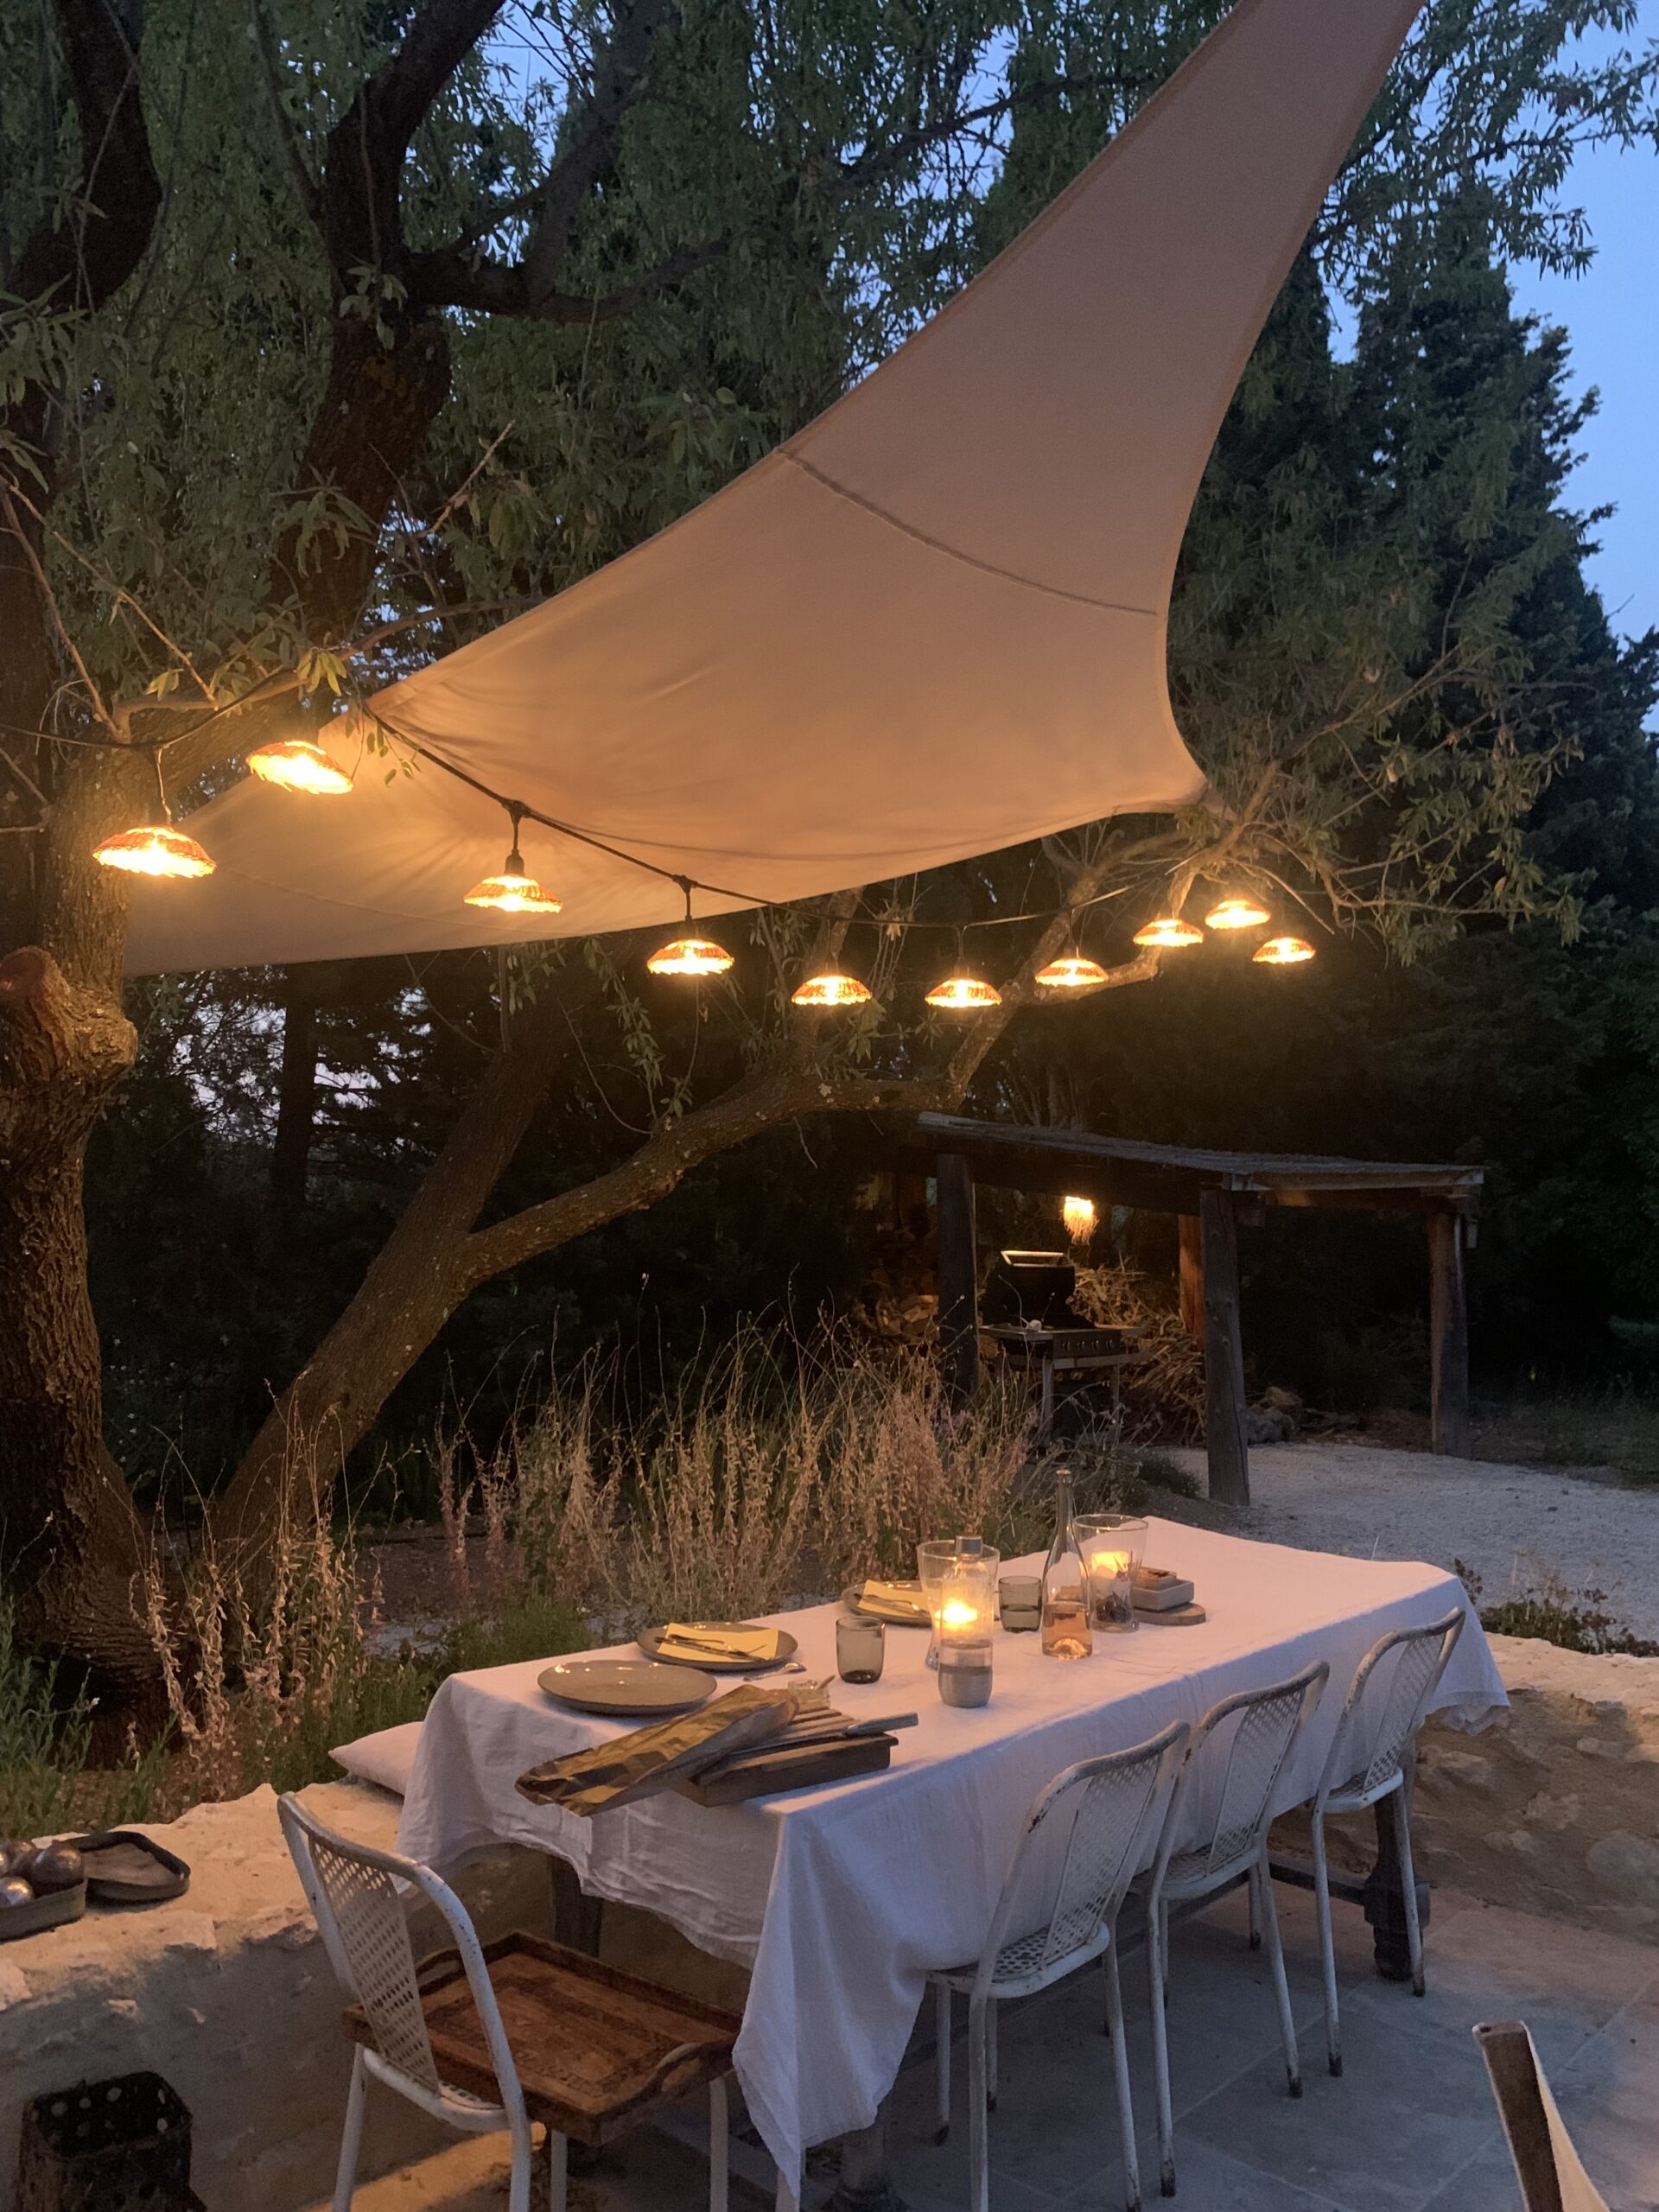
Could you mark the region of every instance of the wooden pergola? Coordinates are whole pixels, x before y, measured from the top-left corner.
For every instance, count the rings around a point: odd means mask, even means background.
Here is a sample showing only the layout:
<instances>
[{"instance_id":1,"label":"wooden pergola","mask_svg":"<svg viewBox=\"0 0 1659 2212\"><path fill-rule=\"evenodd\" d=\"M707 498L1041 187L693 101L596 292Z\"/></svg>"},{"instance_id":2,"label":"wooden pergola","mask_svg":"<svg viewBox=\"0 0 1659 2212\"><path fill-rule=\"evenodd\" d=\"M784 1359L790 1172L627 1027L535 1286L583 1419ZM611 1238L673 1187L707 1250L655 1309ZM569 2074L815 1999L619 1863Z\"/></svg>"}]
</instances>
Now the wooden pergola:
<instances>
[{"instance_id":1,"label":"wooden pergola","mask_svg":"<svg viewBox=\"0 0 1659 2212\"><path fill-rule=\"evenodd\" d=\"M1238 1224L1259 1222L1269 1206L1413 1213L1426 1217L1430 1275L1433 1450L1465 1457L1470 1448L1467 1331L1462 1255L1473 1239L1484 1170L1455 1165L1388 1162L1161 1146L1068 1129L1025 1128L936 1113L917 1116L901 1142L906 1165L932 1174L936 1180L940 1344L954 1390L965 1396L976 1378L980 1354L975 1192L977 1185L1092 1198L1096 1204L1174 1213L1179 1220L1181 1313L1185 1326L1205 1346L1209 1489L1212 1497L1247 1504L1249 1494L1237 1242Z\"/></svg>"}]
</instances>

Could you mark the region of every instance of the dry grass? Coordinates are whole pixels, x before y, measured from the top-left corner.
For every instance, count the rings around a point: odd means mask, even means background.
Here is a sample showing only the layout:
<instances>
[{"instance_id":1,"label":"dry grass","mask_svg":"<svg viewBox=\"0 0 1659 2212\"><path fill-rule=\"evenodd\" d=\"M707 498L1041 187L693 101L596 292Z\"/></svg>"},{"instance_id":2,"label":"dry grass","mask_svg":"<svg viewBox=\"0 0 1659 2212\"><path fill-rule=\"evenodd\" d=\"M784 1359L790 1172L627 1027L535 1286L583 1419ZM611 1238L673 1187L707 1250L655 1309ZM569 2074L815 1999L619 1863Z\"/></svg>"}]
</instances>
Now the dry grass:
<instances>
[{"instance_id":1,"label":"dry grass","mask_svg":"<svg viewBox=\"0 0 1659 2212\"><path fill-rule=\"evenodd\" d=\"M1185 1331L1175 1306L1160 1298L1146 1276L1124 1262L1078 1270L1075 1303L1096 1325L1134 1329L1143 1360L1124 1371L1125 1436L1164 1443L1196 1443L1202 1440L1206 1415L1202 1345Z\"/></svg>"},{"instance_id":2,"label":"dry grass","mask_svg":"<svg viewBox=\"0 0 1659 2212\"><path fill-rule=\"evenodd\" d=\"M932 1363L918 1357L877 1355L847 1337L814 1348L749 1330L711 1361L698 1382L626 1427L609 1417L606 1375L592 1367L553 1385L538 1409L463 1486L454 1440L441 1447L440 1486L460 1602L493 1604L532 1574L607 1631L626 1635L654 1618L741 1617L830 1594L863 1572L911 1573L920 1535L977 1528L991 1541L1036 1542L1046 1512L1046 1484L1029 1484L1026 1403L992 1394L965 1413L952 1414ZM483 1570L469 1569L461 1530L467 1512L483 1516Z\"/></svg>"}]
</instances>

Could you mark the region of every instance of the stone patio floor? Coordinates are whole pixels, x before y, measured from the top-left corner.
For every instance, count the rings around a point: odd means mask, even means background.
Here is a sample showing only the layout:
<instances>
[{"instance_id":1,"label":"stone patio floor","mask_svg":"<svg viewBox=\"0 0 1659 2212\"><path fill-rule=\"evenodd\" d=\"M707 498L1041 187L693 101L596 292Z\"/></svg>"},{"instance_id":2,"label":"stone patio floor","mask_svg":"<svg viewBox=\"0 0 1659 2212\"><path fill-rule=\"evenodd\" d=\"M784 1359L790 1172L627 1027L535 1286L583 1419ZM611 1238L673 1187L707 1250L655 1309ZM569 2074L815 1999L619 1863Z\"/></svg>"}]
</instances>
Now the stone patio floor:
<instances>
[{"instance_id":1,"label":"stone patio floor","mask_svg":"<svg viewBox=\"0 0 1659 2212\"><path fill-rule=\"evenodd\" d=\"M1312 1898L1276 1889L1302 2056L1304 2097L1287 2097L1266 1966L1246 1945L1242 1894L1175 1931L1169 2016L1179 2205L1188 2212L1518 2212L1521 2199L1470 2029L1476 2021L1521 2018L1529 2024L1566 2121L1611 2212L1659 2212L1659 1949L1437 1892L1427 1944L1428 1993L1421 2001L1371 1971L1369 1933L1356 1910L1338 1908L1344 2075L1333 2080L1325 2067ZM1123 2199L1098 1980L1087 1973L1003 2013L999 2107L991 2122L992 2212L1115 2212ZM894 2180L913 2212L957 2212L967 2205L965 2063L956 2064L957 2120L945 2146L932 2145L932 2062L922 2052L918 2050L892 2096L887 2126ZM706 2202L706 2166L667 2133L640 2132L571 2187L572 2212L697 2212ZM505 2198L505 2162L499 2139L470 2143L359 2190L355 2212L499 2212ZM1149 2209L1159 2203L1149 2035L1140 1958L1125 1967L1142 2183ZM731 2191L734 2212L771 2204L768 2162L739 2144ZM815 2154L806 2212L823 2204L834 2183L830 2160ZM701 2113L684 2115L693 2143Z\"/></svg>"}]
</instances>

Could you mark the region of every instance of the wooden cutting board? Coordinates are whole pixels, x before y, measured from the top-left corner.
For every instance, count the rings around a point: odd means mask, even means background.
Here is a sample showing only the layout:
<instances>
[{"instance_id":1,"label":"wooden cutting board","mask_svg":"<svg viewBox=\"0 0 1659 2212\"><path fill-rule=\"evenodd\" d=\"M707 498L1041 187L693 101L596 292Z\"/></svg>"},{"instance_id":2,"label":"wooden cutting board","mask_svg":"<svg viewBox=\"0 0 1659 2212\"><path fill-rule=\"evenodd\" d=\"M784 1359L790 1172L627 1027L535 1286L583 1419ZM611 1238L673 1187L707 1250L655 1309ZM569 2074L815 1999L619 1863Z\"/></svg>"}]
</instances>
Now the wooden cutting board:
<instances>
[{"instance_id":1,"label":"wooden cutting board","mask_svg":"<svg viewBox=\"0 0 1659 2212\"><path fill-rule=\"evenodd\" d=\"M830 1741L818 1745L780 1745L733 1756L714 1772L681 1781L677 1789L695 1802L713 1807L742 1802L754 1798L811 1787L887 1769L896 1738L887 1734Z\"/></svg>"}]
</instances>

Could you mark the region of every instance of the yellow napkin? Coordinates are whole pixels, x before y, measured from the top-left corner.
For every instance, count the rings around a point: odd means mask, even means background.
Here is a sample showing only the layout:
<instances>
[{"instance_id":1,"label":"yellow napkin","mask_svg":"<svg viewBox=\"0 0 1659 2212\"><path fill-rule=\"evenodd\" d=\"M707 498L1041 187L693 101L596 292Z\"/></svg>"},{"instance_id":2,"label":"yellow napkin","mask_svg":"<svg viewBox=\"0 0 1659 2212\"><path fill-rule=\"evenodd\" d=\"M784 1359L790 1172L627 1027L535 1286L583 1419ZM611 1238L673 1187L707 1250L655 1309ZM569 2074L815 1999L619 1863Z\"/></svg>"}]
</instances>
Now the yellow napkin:
<instances>
[{"instance_id":1,"label":"yellow napkin","mask_svg":"<svg viewBox=\"0 0 1659 2212\"><path fill-rule=\"evenodd\" d=\"M752 1660L761 1663L779 1656L780 1631L772 1628L726 1628L700 1627L694 1624L671 1623L661 1631L658 1650L672 1649L675 1656Z\"/></svg>"},{"instance_id":2,"label":"yellow napkin","mask_svg":"<svg viewBox=\"0 0 1659 2212\"><path fill-rule=\"evenodd\" d=\"M916 1588L871 1579L862 1584L859 1602L861 1610L903 1623L928 1621L929 1610Z\"/></svg>"}]
</instances>

